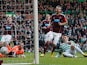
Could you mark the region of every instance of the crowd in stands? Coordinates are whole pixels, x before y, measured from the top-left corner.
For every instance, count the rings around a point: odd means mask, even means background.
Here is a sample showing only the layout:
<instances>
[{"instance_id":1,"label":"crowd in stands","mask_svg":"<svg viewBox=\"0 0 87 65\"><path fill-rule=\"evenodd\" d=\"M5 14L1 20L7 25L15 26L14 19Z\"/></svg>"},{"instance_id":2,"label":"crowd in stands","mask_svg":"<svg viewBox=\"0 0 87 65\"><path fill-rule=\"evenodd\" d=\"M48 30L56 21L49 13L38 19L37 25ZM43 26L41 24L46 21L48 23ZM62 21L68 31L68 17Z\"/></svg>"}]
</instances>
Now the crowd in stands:
<instances>
[{"instance_id":1,"label":"crowd in stands","mask_svg":"<svg viewBox=\"0 0 87 65\"><path fill-rule=\"evenodd\" d=\"M62 6L63 14L65 14L68 20L68 25L65 26L65 34L67 34L70 38L71 39L75 41L75 42L80 44L82 49L86 50L87 50L87 42L86 43L87 39L87 1L82 0L84 1L80 0L79 1L77 0L52 0L50 1L48 0L48 2L45 0L46 1L41 1L39 4L39 13L41 14L51 14L55 13L55 12L54 8L58 5L61 5ZM45 15L43 15L42 21L43 20ZM85 45L86 49L84 49L83 45L84 47Z\"/></svg>"},{"instance_id":2,"label":"crowd in stands","mask_svg":"<svg viewBox=\"0 0 87 65\"><path fill-rule=\"evenodd\" d=\"M32 47L33 45L33 28L34 30L33 21L33 4L32 0L0 0L0 34L1 36L5 34L11 34L13 37L13 41L15 45L19 43L18 42L22 40L25 44L29 44L28 48ZM54 8L58 5L61 5L63 8L62 7L63 11L63 12L66 16L68 20L68 24L65 27L65 34L67 34L70 38L71 39L75 41L75 42L80 44L82 46L81 48L85 50L83 47L87 47L87 1L85 0L39 0L38 5L39 15L38 13L39 21L39 31L41 35L42 33L41 27L42 21L43 20L44 20L46 14L48 14L52 15L54 12L55 14L55 12ZM8 15L11 14L12 16L12 22L10 23L11 25L8 24L7 19L8 16L6 15ZM9 29L5 29L8 28L11 27L13 27ZM13 33L9 33L10 30ZM40 38L41 40L41 37Z\"/></svg>"},{"instance_id":3,"label":"crowd in stands","mask_svg":"<svg viewBox=\"0 0 87 65\"><path fill-rule=\"evenodd\" d=\"M32 4L31 2L33 1L29 0L0 0L0 36L4 35L9 34L13 36L13 41L14 45L16 45L21 41L22 41L26 44L30 44L29 43L31 44L27 46L30 48L29 46L32 45L33 41L32 43L33 37L32 39L33 35L33 26L34 28L33 23L32 15L33 11ZM12 21L9 22L9 18L13 19L12 20Z\"/></svg>"}]
</instances>

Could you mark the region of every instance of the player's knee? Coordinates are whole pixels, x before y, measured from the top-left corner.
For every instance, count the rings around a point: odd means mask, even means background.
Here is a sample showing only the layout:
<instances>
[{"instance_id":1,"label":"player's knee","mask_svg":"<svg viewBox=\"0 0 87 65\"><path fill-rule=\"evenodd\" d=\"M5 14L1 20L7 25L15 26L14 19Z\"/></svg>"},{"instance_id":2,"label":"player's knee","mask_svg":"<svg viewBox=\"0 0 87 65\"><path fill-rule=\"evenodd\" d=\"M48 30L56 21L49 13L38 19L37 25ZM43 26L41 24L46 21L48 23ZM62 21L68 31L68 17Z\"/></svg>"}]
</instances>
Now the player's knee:
<instances>
[{"instance_id":1,"label":"player's knee","mask_svg":"<svg viewBox=\"0 0 87 65\"><path fill-rule=\"evenodd\" d=\"M75 48L72 44L71 49L72 50L76 49Z\"/></svg>"}]
</instances>

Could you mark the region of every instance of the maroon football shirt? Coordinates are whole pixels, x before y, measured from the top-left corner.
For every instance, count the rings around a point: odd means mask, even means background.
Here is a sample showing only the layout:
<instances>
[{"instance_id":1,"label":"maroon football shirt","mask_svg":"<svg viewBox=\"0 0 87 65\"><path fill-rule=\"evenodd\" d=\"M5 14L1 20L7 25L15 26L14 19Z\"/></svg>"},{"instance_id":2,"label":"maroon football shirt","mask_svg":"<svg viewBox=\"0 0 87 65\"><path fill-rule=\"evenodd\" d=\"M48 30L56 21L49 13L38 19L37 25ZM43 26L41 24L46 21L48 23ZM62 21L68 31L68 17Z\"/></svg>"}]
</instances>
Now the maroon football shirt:
<instances>
[{"instance_id":1,"label":"maroon football shirt","mask_svg":"<svg viewBox=\"0 0 87 65\"><path fill-rule=\"evenodd\" d=\"M42 24L42 27L46 27L46 29L42 29L45 34L50 31L51 26L50 28L49 24L50 26L49 21L45 20L44 20Z\"/></svg>"},{"instance_id":2,"label":"maroon football shirt","mask_svg":"<svg viewBox=\"0 0 87 65\"><path fill-rule=\"evenodd\" d=\"M67 21L66 20L66 19L64 15L62 14L58 15L54 14L56 15L52 15L52 19L51 20L52 24L52 28L53 32L59 33L63 33L64 25L61 26L57 23L59 22L55 22L55 19L59 19L57 20L62 23Z\"/></svg>"},{"instance_id":3,"label":"maroon football shirt","mask_svg":"<svg viewBox=\"0 0 87 65\"><path fill-rule=\"evenodd\" d=\"M4 34L10 34L11 35L12 34L14 30L13 31L14 25L12 24L4 24L4 31L5 29Z\"/></svg>"}]
</instances>

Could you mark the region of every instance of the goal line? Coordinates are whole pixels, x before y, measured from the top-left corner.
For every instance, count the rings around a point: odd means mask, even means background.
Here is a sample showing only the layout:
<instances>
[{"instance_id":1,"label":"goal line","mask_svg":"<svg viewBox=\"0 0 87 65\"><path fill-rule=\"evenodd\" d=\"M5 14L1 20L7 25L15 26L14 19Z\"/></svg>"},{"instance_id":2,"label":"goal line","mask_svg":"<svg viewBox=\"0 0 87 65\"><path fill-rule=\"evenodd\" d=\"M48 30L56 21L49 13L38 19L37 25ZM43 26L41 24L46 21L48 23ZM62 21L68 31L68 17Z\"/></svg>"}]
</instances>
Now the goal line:
<instances>
[{"instance_id":1,"label":"goal line","mask_svg":"<svg viewBox=\"0 0 87 65\"><path fill-rule=\"evenodd\" d=\"M26 65L35 64L33 63L5 63L3 64L1 65Z\"/></svg>"}]
</instances>

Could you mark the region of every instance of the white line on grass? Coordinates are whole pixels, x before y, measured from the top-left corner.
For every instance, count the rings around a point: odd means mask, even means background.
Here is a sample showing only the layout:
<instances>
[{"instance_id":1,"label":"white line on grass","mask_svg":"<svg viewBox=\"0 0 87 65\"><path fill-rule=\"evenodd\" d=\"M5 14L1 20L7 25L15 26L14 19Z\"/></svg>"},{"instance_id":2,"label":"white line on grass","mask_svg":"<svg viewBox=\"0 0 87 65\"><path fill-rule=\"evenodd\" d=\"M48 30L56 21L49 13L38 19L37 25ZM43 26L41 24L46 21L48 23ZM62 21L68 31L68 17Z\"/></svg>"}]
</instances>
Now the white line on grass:
<instances>
[{"instance_id":1,"label":"white line on grass","mask_svg":"<svg viewBox=\"0 0 87 65\"><path fill-rule=\"evenodd\" d=\"M9 63L5 64L1 64L4 65L25 65L34 64L32 63Z\"/></svg>"}]
</instances>

